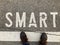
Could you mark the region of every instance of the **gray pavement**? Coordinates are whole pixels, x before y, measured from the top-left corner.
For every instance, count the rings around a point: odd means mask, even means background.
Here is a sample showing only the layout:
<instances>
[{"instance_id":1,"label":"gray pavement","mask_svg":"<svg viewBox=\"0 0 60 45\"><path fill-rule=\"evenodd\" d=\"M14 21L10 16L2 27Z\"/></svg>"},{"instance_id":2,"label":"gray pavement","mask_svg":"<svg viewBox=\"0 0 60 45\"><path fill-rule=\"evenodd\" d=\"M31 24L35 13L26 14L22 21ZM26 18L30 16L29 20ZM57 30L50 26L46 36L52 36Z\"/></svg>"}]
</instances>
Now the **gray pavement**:
<instances>
[{"instance_id":1,"label":"gray pavement","mask_svg":"<svg viewBox=\"0 0 60 45\"><path fill-rule=\"evenodd\" d=\"M28 31L32 31L30 32L34 31L32 32L37 31L49 31L56 32L54 31L59 32L60 30L60 0L0 0L0 31L23 31L21 30ZM27 27L29 24L30 16L31 12L34 12L35 14L36 20L38 27L36 28L33 27L29 28L28 27L22 28L18 27L18 28L15 27L16 23L15 24L16 20L16 12L19 12L21 16L24 11L27 12ZM38 22L39 18L39 12L45 12L49 15L48 16L47 22L48 26L47 28L42 27L44 28L40 28L39 25L39 20ZM5 23L9 23L8 24L10 23L6 20L6 16L5 18L7 12L12 12L13 16L14 17L10 17L13 22L13 25L9 28L5 26ZM52 15L51 17L50 12L58 12L59 13L57 17L56 16L56 21L57 27L55 28L51 27L53 26L52 23L53 25L52 21L53 23L52 19ZM10 41L12 42L7 41L3 42L5 41L0 41L0 45L20 45L22 44L18 42L14 42ZM60 42L49 42L48 45L60 45ZM30 45L38 45L38 43L36 42L30 42Z\"/></svg>"},{"instance_id":2,"label":"gray pavement","mask_svg":"<svg viewBox=\"0 0 60 45\"><path fill-rule=\"evenodd\" d=\"M0 42L0 45L22 45L21 42L12 42L6 41L8 42L4 41L6 42ZM53 42L48 42L47 45L60 45L60 43L56 42L51 43ZM30 42L29 41L30 45L39 45L38 42Z\"/></svg>"},{"instance_id":3,"label":"gray pavement","mask_svg":"<svg viewBox=\"0 0 60 45\"><path fill-rule=\"evenodd\" d=\"M31 30L36 31L60 31L60 0L0 0L0 27L1 29L0 30L3 31L22 31L20 30L29 31L33 31ZM27 19L26 24L27 26L24 28L19 28L21 27L16 28L16 12L19 12L21 16L24 11L27 13L27 17L26 21ZM48 18L46 22L48 26L47 28L42 27L41 29L39 26L39 12L46 12L48 16ZM30 17L31 12L34 12L35 14L37 25L39 27L35 28L35 27L28 28ZM13 14L12 18L10 15L10 17L13 23L13 25L9 28L5 26L5 23L8 23L9 25L9 22L6 18L6 14L7 12L11 12ZM56 25L57 25L55 29L53 26L53 20L51 19L53 19L51 15L50 16L50 12L58 12L59 13L57 17L56 15Z\"/></svg>"}]
</instances>

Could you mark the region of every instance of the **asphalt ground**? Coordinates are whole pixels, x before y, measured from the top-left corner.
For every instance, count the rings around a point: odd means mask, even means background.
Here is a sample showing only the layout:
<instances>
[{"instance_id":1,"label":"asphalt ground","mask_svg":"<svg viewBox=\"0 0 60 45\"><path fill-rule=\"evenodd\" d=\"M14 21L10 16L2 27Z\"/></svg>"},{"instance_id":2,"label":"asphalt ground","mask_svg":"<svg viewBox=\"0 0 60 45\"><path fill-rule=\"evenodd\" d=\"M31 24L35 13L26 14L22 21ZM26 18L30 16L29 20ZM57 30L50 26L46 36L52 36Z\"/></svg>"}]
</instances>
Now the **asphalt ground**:
<instances>
[{"instance_id":1,"label":"asphalt ground","mask_svg":"<svg viewBox=\"0 0 60 45\"><path fill-rule=\"evenodd\" d=\"M60 0L0 0L0 31L23 31L21 30L26 31L34 31L32 32L37 31L51 31L55 32L53 31L58 32L60 31ZM19 12L20 16L22 16L22 13L25 12L27 13L26 16L27 14L26 19L27 17L26 22L26 27L25 28L21 27L22 28L18 27L16 29L16 12ZM46 12L47 13L47 17L48 17L46 21L46 22L48 26L46 29L44 26L44 24L42 28L39 27L40 23L39 25L39 12ZM35 14L36 21L37 25L37 28L33 27L30 28L28 27L31 13L32 12L36 13ZM9 16L9 17L12 21L13 25L10 27L9 28L5 26L5 23L10 24L8 20L6 18L6 14L7 12L11 12L13 15L14 16ZM58 12L58 15L56 17L56 26L54 29L53 24L53 18L50 14L50 12Z\"/></svg>"},{"instance_id":2,"label":"asphalt ground","mask_svg":"<svg viewBox=\"0 0 60 45\"><path fill-rule=\"evenodd\" d=\"M20 42L11 42L7 41L3 42L5 41L0 41L0 45L22 45L22 43ZM47 45L60 45L60 43L56 42L48 42ZM39 45L39 43L37 42L30 42L29 41L30 45Z\"/></svg>"},{"instance_id":3,"label":"asphalt ground","mask_svg":"<svg viewBox=\"0 0 60 45\"><path fill-rule=\"evenodd\" d=\"M0 0L0 31L28 31L26 32L30 31L28 32L41 31L47 31L56 32L60 32L60 0ZM15 16L17 11L18 12L19 12L21 16L24 11L27 12L27 27L29 24L30 16L31 12L34 12L35 14L36 20L38 27L36 28L32 27L30 28L26 27L24 28L22 27L23 28L18 27L18 28L15 27L16 23L15 24L16 20L16 16ZM46 12L48 16L48 18L46 22L47 22L48 26L47 28L42 27L41 29L39 26L39 20L38 22L39 18L39 12ZM13 22L13 25L9 28L5 26L5 23L8 23L9 25L9 23L6 18L6 14L7 12L11 12L13 15L13 17L10 17ZM53 23L52 16L50 14L50 12L58 12L58 16L56 18L56 24L57 24L56 28L53 28L53 24L52 21ZM5 41L0 41L0 45L21 45L21 42L14 42L10 41L12 42L7 41L3 42ZM60 42L49 42L48 45L60 45ZM30 45L38 45L38 42L30 42Z\"/></svg>"}]
</instances>

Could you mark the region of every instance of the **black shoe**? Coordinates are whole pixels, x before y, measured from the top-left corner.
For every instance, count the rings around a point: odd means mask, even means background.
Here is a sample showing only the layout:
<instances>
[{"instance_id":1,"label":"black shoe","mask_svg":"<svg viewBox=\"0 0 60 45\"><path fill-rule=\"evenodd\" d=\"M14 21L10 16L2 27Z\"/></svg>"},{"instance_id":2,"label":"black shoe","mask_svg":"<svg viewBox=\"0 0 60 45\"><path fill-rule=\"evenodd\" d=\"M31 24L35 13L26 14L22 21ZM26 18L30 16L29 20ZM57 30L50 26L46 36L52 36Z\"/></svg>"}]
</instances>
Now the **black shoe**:
<instances>
[{"instance_id":1,"label":"black shoe","mask_svg":"<svg viewBox=\"0 0 60 45\"><path fill-rule=\"evenodd\" d=\"M20 34L20 38L23 45L29 45L27 36L26 36L25 32L22 31Z\"/></svg>"},{"instance_id":2,"label":"black shoe","mask_svg":"<svg viewBox=\"0 0 60 45\"><path fill-rule=\"evenodd\" d=\"M39 41L40 45L47 45L47 34L46 33L42 33L40 39L40 43Z\"/></svg>"},{"instance_id":3,"label":"black shoe","mask_svg":"<svg viewBox=\"0 0 60 45\"><path fill-rule=\"evenodd\" d=\"M47 34L46 33L42 33L41 38L39 39L43 40L47 40Z\"/></svg>"}]
</instances>

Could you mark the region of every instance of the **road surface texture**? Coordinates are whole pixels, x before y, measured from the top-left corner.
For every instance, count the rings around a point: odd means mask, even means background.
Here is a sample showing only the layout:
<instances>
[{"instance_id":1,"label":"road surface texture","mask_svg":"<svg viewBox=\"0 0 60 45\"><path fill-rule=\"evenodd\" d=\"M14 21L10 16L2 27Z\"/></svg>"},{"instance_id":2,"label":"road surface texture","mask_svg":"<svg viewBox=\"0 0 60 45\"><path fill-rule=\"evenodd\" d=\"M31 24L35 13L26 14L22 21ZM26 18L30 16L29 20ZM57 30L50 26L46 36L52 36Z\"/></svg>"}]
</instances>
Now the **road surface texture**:
<instances>
[{"instance_id":1,"label":"road surface texture","mask_svg":"<svg viewBox=\"0 0 60 45\"><path fill-rule=\"evenodd\" d=\"M21 42L0 42L0 45L22 45ZM50 45L60 45L60 43L54 42L53 43L51 42L47 44ZM38 42L30 42L30 45L38 45Z\"/></svg>"},{"instance_id":2,"label":"road surface texture","mask_svg":"<svg viewBox=\"0 0 60 45\"><path fill-rule=\"evenodd\" d=\"M60 31L60 0L0 0L0 26L1 30L0 28L1 31L7 31L5 30L10 31L22 31L20 30L29 31L56 31L56 32ZM16 27L16 12L19 12L21 18L23 17L21 17L23 12L26 12L26 27L25 28L23 27L19 28L21 27ZM40 23L38 22L40 22L39 18L40 20L39 16L39 12L46 12L47 14L47 21L46 19L47 29L46 27L45 29L44 24L42 28L40 28ZM28 25L29 27L30 15L31 17L31 12L34 12L37 26L37 28L33 27L29 28ZM9 27L9 28L5 25L6 23L9 24L11 23L6 19L6 14L7 12L11 12L13 16L9 16L9 18L10 18L12 22L12 26ZM51 12L58 12L58 13L55 19L56 19L55 24L56 22L56 26L54 29L53 24L53 16L49 13Z\"/></svg>"},{"instance_id":3,"label":"road surface texture","mask_svg":"<svg viewBox=\"0 0 60 45\"><path fill-rule=\"evenodd\" d=\"M13 39L13 35L12 38L10 37L11 36L9 32L12 32L12 35L16 34L16 33L13 33L14 31L27 31L27 32L35 32L38 31L38 32L41 31L44 32L45 31L45 32L57 32L57 33L60 32L60 0L0 0L0 45L21 45L21 42L18 41L10 41L5 38ZM26 27L24 28L23 27L20 28L20 27L18 27L16 28L16 12L19 12L19 13L22 16L22 14L24 12L28 13L26 14L27 16L26 16L27 19L26 19L27 21L26 21ZM39 23L39 12L46 12L47 13L47 17L48 19L46 20L46 22L48 26L46 29L44 26L41 29L40 26L39 27L40 23ZM30 15L31 15L31 12L34 12L35 15L35 18L36 18L37 28L33 27L30 28L28 26L29 25ZM12 23L13 23L12 26L8 28L5 24L7 23L7 24L10 24L9 21L6 19L6 14L7 12L11 12L13 16L9 16L10 19L12 20ZM50 12L58 12L58 15L56 16L56 27L55 28L53 27L53 17L51 16ZM60 33L58 34L58 36L56 35L58 38L56 38L56 40L58 40L58 41L55 42L54 40L52 42L50 41L50 42L48 42L48 45L60 45L60 41L58 39L60 39L59 37L60 37ZM30 42L30 45L38 45L38 41L36 42L35 41L32 41ZM5 34L3 33L5 31L6 33ZM56 33L54 34L52 33L55 36ZM7 34L9 35L7 36ZM53 36L51 38L52 39ZM55 38L53 38L53 39L55 39ZM20 38L18 37L18 38ZM2 31L2 32L1 32ZM12 31L13 31L13 32ZM4 34L4 35L3 34ZM32 36L32 35L31 35ZM4 39L4 40L3 39ZM6 40L5 39L6 39ZM50 40L50 39L49 39Z\"/></svg>"}]
</instances>

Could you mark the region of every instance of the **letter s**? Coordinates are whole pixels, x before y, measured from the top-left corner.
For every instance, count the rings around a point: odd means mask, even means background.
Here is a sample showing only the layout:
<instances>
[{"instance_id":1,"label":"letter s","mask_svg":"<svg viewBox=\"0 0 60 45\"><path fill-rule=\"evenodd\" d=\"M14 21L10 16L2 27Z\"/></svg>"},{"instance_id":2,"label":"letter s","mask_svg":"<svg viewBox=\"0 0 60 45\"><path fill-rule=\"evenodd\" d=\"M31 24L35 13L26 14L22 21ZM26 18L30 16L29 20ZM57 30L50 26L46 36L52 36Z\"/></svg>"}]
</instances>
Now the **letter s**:
<instances>
[{"instance_id":1,"label":"letter s","mask_svg":"<svg viewBox=\"0 0 60 45\"><path fill-rule=\"evenodd\" d=\"M6 13L6 18L9 22L11 24L5 23L6 28L7 27L11 27L12 26L12 22L10 18L7 16L10 16L8 15L13 16L11 12L7 12L9 13Z\"/></svg>"}]
</instances>

